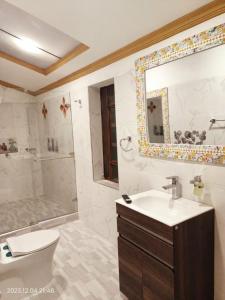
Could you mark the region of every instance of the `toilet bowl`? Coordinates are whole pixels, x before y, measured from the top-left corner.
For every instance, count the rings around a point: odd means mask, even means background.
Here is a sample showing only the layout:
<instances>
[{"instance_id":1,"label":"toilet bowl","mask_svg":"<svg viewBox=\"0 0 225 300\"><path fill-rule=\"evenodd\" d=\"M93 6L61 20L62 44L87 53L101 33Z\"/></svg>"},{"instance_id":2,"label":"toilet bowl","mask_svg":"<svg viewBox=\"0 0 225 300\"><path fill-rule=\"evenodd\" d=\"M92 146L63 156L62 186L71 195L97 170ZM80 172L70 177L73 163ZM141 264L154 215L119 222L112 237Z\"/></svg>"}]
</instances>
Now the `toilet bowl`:
<instances>
[{"instance_id":1,"label":"toilet bowl","mask_svg":"<svg viewBox=\"0 0 225 300\"><path fill-rule=\"evenodd\" d=\"M59 238L59 232L55 230L40 230L13 237L8 238L5 243L0 244L1 251L0 262L0 300L21 299L26 296L25 293L29 294L33 291L38 293L38 289L45 287L52 279L52 265L53 257Z\"/></svg>"}]
</instances>

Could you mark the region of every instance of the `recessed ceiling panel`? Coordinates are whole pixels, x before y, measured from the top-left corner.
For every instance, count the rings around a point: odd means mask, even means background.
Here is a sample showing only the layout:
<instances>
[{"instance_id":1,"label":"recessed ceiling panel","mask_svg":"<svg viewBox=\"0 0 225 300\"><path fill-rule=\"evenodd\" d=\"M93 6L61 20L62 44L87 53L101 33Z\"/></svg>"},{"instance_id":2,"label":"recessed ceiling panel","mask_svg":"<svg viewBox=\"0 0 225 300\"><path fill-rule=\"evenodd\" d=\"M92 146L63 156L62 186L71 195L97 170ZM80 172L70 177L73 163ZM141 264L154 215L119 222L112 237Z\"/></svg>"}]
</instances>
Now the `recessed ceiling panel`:
<instances>
[{"instance_id":1,"label":"recessed ceiling panel","mask_svg":"<svg viewBox=\"0 0 225 300\"><path fill-rule=\"evenodd\" d=\"M72 38L68 35L64 33L31 15L16 7L3 0L0 0L0 51L4 52L12 56L42 68L46 68L56 62L78 46L80 42Z\"/></svg>"},{"instance_id":2,"label":"recessed ceiling panel","mask_svg":"<svg viewBox=\"0 0 225 300\"><path fill-rule=\"evenodd\" d=\"M35 47L29 47L29 45L26 49L26 44L25 44L19 39L15 38L0 31L0 51L4 52L12 56L42 68L45 68L54 63L58 60L58 58L43 51L42 51Z\"/></svg>"}]
</instances>

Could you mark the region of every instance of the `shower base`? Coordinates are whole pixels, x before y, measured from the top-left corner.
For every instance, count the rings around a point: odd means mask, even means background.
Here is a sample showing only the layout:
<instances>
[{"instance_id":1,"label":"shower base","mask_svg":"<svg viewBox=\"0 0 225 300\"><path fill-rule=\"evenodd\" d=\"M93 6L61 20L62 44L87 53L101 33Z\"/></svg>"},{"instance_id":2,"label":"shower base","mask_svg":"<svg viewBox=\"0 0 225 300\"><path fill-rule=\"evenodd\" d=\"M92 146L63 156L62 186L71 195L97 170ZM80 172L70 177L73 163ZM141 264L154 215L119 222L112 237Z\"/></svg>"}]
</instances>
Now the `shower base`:
<instances>
[{"instance_id":1,"label":"shower base","mask_svg":"<svg viewBox=\"0 0 225 300\"><path fill-rule=\"evenodd\" d=\"M46 229L53 227L69 222L80 219L79 218L79 216L78 212L73 212L75 213L68 214L61 216L49 219L50 220L41 221L33 225L25 227L12 231L6 233L0 234L0 243L5 242L5 239L11 236L20 235L29 232L37 230Z\"/></svg>"}]
</instances>

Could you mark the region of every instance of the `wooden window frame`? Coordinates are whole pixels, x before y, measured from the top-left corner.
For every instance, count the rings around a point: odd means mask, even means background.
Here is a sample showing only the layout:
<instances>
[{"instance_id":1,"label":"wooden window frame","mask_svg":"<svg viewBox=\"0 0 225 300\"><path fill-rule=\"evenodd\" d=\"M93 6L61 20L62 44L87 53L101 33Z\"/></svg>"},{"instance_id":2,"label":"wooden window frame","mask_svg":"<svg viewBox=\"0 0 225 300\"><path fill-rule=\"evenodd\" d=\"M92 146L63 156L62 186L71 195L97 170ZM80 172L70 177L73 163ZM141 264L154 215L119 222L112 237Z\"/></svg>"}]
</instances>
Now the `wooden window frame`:
<instances>
[{"instance_id":1,"label":"wooden window frame","mask_svg":"<svg viewBox=\"0 0 225 300\"><path fill-rule=\"evenodd\" d=\"M115 146L113 142L112 141L112 128L111 111L113 108L115 112L115 101L114 86L113 84L108 86L100 88L101 107L102 127L103 152L104 174L104 179L109 180L114 182L118 182L118 176L114 179L113 172L113 167L115 167L116 165L117 171L117 175L118 173L118 160L112 159L112 148L115 147L117 153L117 140ZM116 115L115 117L115 124L114 126L116 131ZM113 98L113 103L110 103L110 96L111 97L111 102Z\"/></svg>"}]
</instances>

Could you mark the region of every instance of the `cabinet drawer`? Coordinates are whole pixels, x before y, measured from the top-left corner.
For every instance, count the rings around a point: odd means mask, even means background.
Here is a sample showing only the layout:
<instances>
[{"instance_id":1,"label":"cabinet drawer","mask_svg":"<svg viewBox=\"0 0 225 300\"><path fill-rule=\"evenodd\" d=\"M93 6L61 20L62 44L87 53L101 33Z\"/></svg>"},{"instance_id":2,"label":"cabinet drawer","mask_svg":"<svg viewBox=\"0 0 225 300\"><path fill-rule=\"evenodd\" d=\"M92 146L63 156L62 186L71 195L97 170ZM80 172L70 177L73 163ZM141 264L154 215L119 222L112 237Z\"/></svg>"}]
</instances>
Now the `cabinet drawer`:
<instances>
[{"instance_id":1,"label":"cabinet drawer","mask_svg":"<svg viewBox=\"0 0 225 300\"><path fill-rule=\"evenodd\" d=\"M131 242L150 254L169 266L169 267L173 268L173 246L154 236L149 233L148 232L141 229L124 219L118 216L117 220L118 230L119 234Z\"/></svg>"},{"instance_id":2,"label":"cabinet drawer","mask_svg":"<svg viewBox=\"0 0 225 300\"><path fill-rule=\"evenodd\" d=\"M173 244L173 227L168 226L158 221L153 219L133 210L122 205L117 203L116 206L118 215L122 217L139 226L144 228L150 232L154 235L155 235L171 244Z\"/></svg>"},{"instance_id":3,"label":"cabinet drawer","mask_svg":"<svg viewBox=\"0 0 225 300\"><path fill-rule=\"evenodd\" d=\"M142 258L143 270L142 278L143 282L143 300L174 300L174 275L173 271L150 256L143 254Z\"/></svg>"},{"instance_id":4,"label":"cabinet drawer","mask_svg":"<svg viewBox=\"0 0 225 300\"><path fill-rule=\"evenodd\" d=\"M141 251L130 243L118 236L118 248L119 266L119 270L120 288L121 292L125 294L130 300L142 300L142 274L141 263L142 255Z\"/></svg>"}]
</instances>

